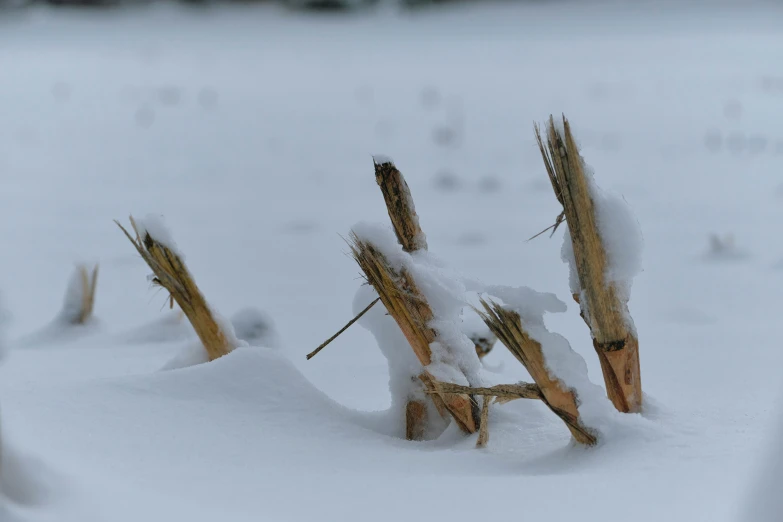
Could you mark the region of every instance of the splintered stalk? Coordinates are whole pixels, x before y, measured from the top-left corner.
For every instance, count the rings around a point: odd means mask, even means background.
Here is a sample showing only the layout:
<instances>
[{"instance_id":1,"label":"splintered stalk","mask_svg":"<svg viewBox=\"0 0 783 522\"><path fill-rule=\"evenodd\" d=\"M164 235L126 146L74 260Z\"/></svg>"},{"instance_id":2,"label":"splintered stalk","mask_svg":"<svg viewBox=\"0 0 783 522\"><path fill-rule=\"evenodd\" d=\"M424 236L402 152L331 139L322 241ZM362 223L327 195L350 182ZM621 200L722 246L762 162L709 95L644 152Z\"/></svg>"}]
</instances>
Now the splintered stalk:
<instances>
[{"instance_id":1,"label":"splintered stalk","mask_svg":"<svg viewBox=\"0 0 783 522\"><path fill-rule=\"evenodd\" d=\"M479 312L485 322L494 334L525 367L535 382L540 393L541 400L557 415L564 421L576 441L588 445L594 445L598 441L592 430L582 425L579 418L577 395L548 370L544 357L541 344L530 336L526 330L518 313L504 308L499 304L481 299L484 310Z\"/></svg>"},{"instance_id":2,"label":"splintered stalk","mask_svg":"<svg viewBox=\"0 0 783 522\"><path fill-rule=\"evenodd\" d=\"M71 324L85 324L92 318L94 307L98 273L99 268L97 263L90 272L86 265L80 265L77 269L77 273L68 290L68 294L66 298L65 312L68 320Z\"/></svg>"},{"instance_id":3,"label":"splintered stalk","mask_svg":"<svg viewBox=\"0 0 783 522\"><path fill-rule=\"evenodd\" d=\"M428 246L425 234L421 229L409 187L402 174L396 167L391 160L386 159L374 158L374 162L376 181L382 192L393 227L398 240L404 251L409 253L419 250L427 250Z\"/></svg>"},{"instance_id":4,"label":"splintered stalk","mask_svg":"<svg viewBox=\"0 0 783 522\"><path fill-rule=\"evenodd\" d=\"M568 121L564 116L562 129L556 128L554 120L551 116L546 127L546 144L537 125L535 131L541 154L556 197L563 207L563 215L568 225L581 292L572 296L580 305L583 317L591 331L594 346L599 358L608 396L618 411L625 412L639 412L642 406L642 391L638 340L634 330L628 319L627 296L618 290L615 284L606 280L607 254L597 222L594 203L584 165Z\"/></svg>"},{"instance_id":5,"label":"splintered stalk","mask_svg":"<svg viewBox=\"0 0 783 522\"><path fill-rule=\"evenodd\" d=\"M420 362L425 367L432 362L431 343L436 342L437 332L429 325L433 318L432 310L411 276L404 270L399 273L390 266L383 254L370 243L360 239L352 232L350 243L352 255L362 270L369 284L373 286L387 310L397 323ZM439 393L432 397L435 404L448 412L465 433L474 433L479 426L478 409L471 397L465 394ZM432 388L437 380L425 369L419 377L427 388ZM410 433L416 429L407 427L406 432Z\"/></svg>"},{"instance_id":6,"label":"splintered stalk","mask_svg":"<svg viewBox=\"0 0 783 522\"><path fill-rule=\"evenodd\" d=\"M131 216L130 221L136 237L132 237L129 233L119 222L115 221L120 228L153 272L153 283L166 289L179 306L192 325L203 345L211 361L229 353L233 348L226 334L216 320L205 299L180 256L168 246L158 241L145 230L140 234L135 219Z\"/></svg>"},{"instance_id":7,"label":"splintered stalk","mask_svg":"<svg viewBox=\"0 0 783 522\"><path fill-rule=\"evenodd\" d=\"M361 246L355 240L354 256L364 271L368 280L380 295L381 299L404 333L420 362L425 366L431 363L431 353L429 345L437 334L428 326L433 314L409 274L394 274L379 252L366 243ZM374 160L375 178L383 196L387 211L398 241L404 251L410 253L428 249L426 237L421 227L409 187L403 175L390 159L377 157ZM470 395L431 396L433 403L442 415L448 412L465 432L472 433L476 431L479 421L478 411ZM413 399L406 407L406 437L412 440L416 439L426 431L426 404ZM388 290L398 284L407 295L406 299L394 301L392 297L384 297L377 284ZM424 385L434 380L426 371L418 377ZM392 309L389 305L393 301L397 304ZM361 256L365 257L364 262L358 260Z\"/></svg>"}]
</instances>

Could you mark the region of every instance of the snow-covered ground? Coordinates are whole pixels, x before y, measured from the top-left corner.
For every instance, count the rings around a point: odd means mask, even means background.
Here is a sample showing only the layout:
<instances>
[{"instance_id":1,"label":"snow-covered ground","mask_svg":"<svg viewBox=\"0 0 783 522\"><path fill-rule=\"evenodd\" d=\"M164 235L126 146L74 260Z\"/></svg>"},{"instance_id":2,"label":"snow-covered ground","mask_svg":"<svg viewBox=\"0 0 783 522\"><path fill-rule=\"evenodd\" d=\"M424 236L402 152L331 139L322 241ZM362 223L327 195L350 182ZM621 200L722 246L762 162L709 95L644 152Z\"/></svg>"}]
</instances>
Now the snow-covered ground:
<instances>
[{"instance_id":1,"label":"snow-covered ground","mask_svg":"<svg viewBox=\"0 0 783 522\"><path fill-rule=\"evenodd\" d=\"M389 12L333 16L298 15L270 6L181 10L167 6L135 11L25 11L0 17L0 287L8 316L8 353L0 372L4 481L11 482L12 514L33 520L124 521L483 520L524 519L626 521L736 521L776 419L783 357L779 344L783 254L778 225L783 217L783 29L783 9L772 2L665 4L552 2L527 5L463 6L402 16ZM644 233L644 272L636 278L630 305L639 335L647 409L637 428L588 450L572 447L564 424L541 405L519 400L493 409L487 449L451 429L438 442L410 443L393 436L396 426L382 413L390 404L386 363L369 332L356 325L310 362L304 356L350 319L360 275L343 238L357 221L388 221L373 174L372 153L391 155L408 179L431 251L459 272L489 284L522 285L557 294L570 309L546 319L586 359L593 382L603 384L587 330L569 296L568 267L560 261L561 235L525 240L551 224L559 212L533 138L532 123L562 112L569 117L601 187L624 194ZM214 363L161 372L192 341L168 314L165 294L150 290L148 269L111 220L162 212L198 283L214 307L228 316L249 306L261 309L275 321L277 348L242 348ZM52 327L75 262L100 262L95 326L59 332ZM525 370L499 345L484 361L494 382L525 380Z\"/></svg>"}]
</instances>

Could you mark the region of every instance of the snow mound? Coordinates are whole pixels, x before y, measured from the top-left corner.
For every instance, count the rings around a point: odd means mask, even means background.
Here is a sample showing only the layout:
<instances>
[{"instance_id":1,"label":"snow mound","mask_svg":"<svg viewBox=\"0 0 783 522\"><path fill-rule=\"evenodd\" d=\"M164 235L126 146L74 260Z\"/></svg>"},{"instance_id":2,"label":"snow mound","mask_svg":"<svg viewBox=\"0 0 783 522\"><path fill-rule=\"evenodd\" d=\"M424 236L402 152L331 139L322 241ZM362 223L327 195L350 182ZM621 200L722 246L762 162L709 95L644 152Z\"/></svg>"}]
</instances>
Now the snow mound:
<instances>
[{"instance_id":1,"label":"snow mound","mask_svg":"<svg viewBox=\"0 0 783 522\"><path fill-rule=\"evenodd\" d=\"M723 235L711 234L709 240L709 244L707 249L702 256L703 260L709 262L733 262L745 260L750 257L749 253L737 245L734 236L730 234Z\"/></svg>"},{"instance_id":2,"label":"snow mound","mask_svg":"<svg viewBox=\"0 0 783 522\"><path fill-rule=\"evenodd\" d=\"M272 348L276 348L279 344L273 321L268 315L254 307L246 307L235 313L231 318L231 322L237 338L242 340L253 346L262 346Z\"/></svg>"}]
</instances>

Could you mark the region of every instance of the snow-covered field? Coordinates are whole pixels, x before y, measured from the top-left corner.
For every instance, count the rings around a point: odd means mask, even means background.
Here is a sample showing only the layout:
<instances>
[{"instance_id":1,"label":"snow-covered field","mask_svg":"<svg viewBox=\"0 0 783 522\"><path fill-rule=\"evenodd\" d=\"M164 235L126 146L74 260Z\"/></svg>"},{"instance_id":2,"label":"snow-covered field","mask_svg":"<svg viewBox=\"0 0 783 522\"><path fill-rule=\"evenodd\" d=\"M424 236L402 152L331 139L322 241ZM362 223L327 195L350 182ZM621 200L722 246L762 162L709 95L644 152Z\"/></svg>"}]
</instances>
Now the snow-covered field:
<instances>
[{"instance_id":1,"label":"snow-covered field","mask_svg":"<svg viewBox=\"0 0 783 522\"><path fill-rule=\"evenodd\" d=\"M783 175L783 10L772 2L579 5L557 2L428 11L420 14L298 15L271 6L181 10L167 6L135 11L29 11L0 17L0 288L7 313L7 356L0 370L4 487L10 501L0 517L60 521L357 521L519 519L629 521L736 521L775 422L781 387L781 330ZM461 273L489 284L523 285L557 294L570 309L546 319L586 359L593 382L604 385L588 332L568 291L568 268L560 260L562 229L552 238L526 239L551 224L559 212L534 141L532 123L561 112L567 114L602 187L624 194L644 233L644 271L635 281L630 306L639 334L646 409L636 428L588 450L572 446L563 423L537 402L517 401L493 408L487 449L451 430L434 442L409 443L396 436L399 426L382 412L390 405L387 366L370 333L356 325L310 362L304 356L351 318L360 277L343 238L358 221L389 221L373 175L372 153L389 154L407 176L431 251ZM210 364L165 372L160 370L194 341L186 329L171 324L164 293L149 289L147 268L111 220L163 213L196 279L213 306L227 316L249 306L263 310L275 322L275 348L243 348ZM73 330L52 326L75 262L100 262L95 325ZM489 380L508 383L526 379L525 371L500 345L484 360Z\"/></svg>"}]
</instances>

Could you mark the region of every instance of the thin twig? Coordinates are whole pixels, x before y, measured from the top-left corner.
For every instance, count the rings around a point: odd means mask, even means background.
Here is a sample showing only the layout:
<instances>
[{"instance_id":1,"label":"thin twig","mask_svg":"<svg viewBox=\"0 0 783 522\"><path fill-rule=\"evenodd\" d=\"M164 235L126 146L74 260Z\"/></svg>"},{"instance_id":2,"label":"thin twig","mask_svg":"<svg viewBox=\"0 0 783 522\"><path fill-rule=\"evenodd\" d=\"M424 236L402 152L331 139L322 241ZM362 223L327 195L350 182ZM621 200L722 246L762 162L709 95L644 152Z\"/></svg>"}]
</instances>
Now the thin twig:
<instances>
[{"instance_id":1,"label":"thin twig","mask_svg":"<svg viewBox=\"0 0 783 522\"><path fill-rule=\"evenodd\" d=\"M438 381L436 381L425 391L429 394L445 393L446 394L467 394L488 397L496 397L497 402L507 402L511 400L523 398L528 399L542 399L541 390L538 385L530 383L506 384L497 385L490 387L473 387Z\"/></svg>"},{"instance_id":2,"label":"thin twig","mask_svg":"<svg viewBox=\"0 0 783 522\"><path fill-rule=\"evenodd\" d=\"M334 340L358 320L376 304L380 299L380 297L378 297L369 304L368 306L352 319L342 328L313 351L306 356L308 361Z\"/></svg>"},{"instance_id":3,"label":"thin twig","mask_svg":"<svg viewBox=\"0 0 783 522\"><path fill-rule=\"evenodd\" d=\"M527 241L530 241L540 236L552 228L552 232L549 237L552 237L562 222L565 221L565 213L561 212L558 216L555 223L528 239Z\"/></svg>"},{"instance_id":4,"label":"thin twig","mask_svg":"<svg viewBox=\"0 0 783 522\"><path fill-rule=\"evenodd\" d=\"M481 419L478 439L476 443L476 448L483 448L487 445L489 438L488 424L489 414L489 406L492 398L488 396L483 396L482 401L482 406L480 418Z\"/></svg>"}]
</instances>

